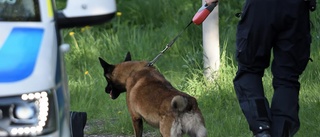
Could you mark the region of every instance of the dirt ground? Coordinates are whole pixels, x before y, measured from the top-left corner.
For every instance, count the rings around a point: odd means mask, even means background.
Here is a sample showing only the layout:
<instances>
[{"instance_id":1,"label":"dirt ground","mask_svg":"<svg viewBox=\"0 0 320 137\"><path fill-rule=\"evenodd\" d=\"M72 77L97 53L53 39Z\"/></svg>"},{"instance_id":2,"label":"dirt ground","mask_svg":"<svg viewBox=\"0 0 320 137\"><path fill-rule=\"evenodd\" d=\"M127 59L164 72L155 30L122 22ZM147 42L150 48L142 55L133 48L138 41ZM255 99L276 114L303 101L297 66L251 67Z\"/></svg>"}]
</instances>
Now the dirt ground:
<instances>
[{"instance_id":1,"label":"dirt ground","mask_svg":"<svg viewBox=\"0 0 320 137\"><path fill-rule=\"evenodd\" d=\"M122 135L106 134L86 134L83 136L86 137L134 137L134 135ZM143 136L144 137L157 137L157 134L153 132L146 132L148 133L144 133ZM84 130L85 134L87 130L88 131L90 128L90 124L87 123Z\"/></svg>"},{"instance_id":2,"label":"dirt ground","mask_svg":"<svg viewBox=\"0 0 320 137\"><path fill-rule=\"evenodd\" d=\"M106 134L86 134L88 130L89 131L91 127L91 124L93 123L87 123L84 129L85 134L84 137L134 137L132 136L120 135ZM102 124L99 122L95 122L95 124Z\"/></svg>"},{"instance_id":3,"label":"dirt ground","mask_svg":"<svg viewBox=\"0 0 320 137\"><path fill-rule=\"evenodd\" d=\"M134 137L132 134L132 136L118 135L84 135L84 137ZM143 137L157 137L152 133L145 133L147 134L143 134Z\"/></svg>"},{"instance_id":4,"label":"dirt ground","mask_svg":"<svg viewBox=\"0 0 320 137\"><path fill-rule=\"evenodd\" d=\"M129 136L115 135L84 135L84 137L132 137L134 136Z\"/></svg>"},{"instance_id":5,"label":"dirt ground","mask_svg":"<svg viewBox=\"0 0 320 137\"><path fill-rule=\"evenodd\" d=\"M103 135L84 135L84 137L134 137L133 135L129 135L131 136L127 135L113 135L109 134L111 135L105 134L101 134ZM142 135L144 136L142 137L158 137L153 133L146 133Z\"/></svg>"}]
</instances>

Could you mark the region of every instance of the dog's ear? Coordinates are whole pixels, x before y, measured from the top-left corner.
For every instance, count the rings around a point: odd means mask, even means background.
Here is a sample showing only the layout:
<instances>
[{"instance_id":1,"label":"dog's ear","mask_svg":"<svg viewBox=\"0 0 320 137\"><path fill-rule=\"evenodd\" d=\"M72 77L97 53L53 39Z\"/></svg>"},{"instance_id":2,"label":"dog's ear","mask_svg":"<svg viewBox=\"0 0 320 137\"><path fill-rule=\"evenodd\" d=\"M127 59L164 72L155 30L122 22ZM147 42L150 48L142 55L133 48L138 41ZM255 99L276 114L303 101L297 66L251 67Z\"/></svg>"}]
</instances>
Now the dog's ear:
<instances>
[{"instance_id":1,"label":"dog's ear","mask_svg":"<svg viewBox=\"0 0 320 137\"><path fill-rule=\"evenodd\" d=\"M126 56L124 61L131 61L131 56L130 52L127 52Z\"/></svg>"},{"instance_id":2,"label":"dog's ear","mask_svg":"<svg viewBox=\"0 0 320 137\"><path fill-rule=\"evenodd\" d=\"M103 68L105 72L105 73L110 72L111 72L114 67L114 66L109 64L101 58L99 56L99 59L100 63Z\"/></svg>"}]
</instances>

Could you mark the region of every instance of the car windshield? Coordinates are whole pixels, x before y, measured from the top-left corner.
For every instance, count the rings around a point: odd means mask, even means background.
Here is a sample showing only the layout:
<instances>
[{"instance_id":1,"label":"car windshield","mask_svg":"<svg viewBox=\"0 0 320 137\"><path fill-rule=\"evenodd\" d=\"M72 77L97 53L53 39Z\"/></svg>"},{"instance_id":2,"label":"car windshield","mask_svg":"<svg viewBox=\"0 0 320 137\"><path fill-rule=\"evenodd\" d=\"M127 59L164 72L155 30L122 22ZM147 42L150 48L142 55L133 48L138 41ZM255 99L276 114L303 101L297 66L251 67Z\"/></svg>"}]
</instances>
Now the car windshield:
<instances>
[{"instance_id":1,"label":"car windshield","mask_svg":"<svg viewBox=\"0 0 320 137\"><path fill-rule=\"evenodd\" d=\"M40 21L40 13L39 4L38 0L0 0L0 21Z\"/></svg>"}]
</instances>

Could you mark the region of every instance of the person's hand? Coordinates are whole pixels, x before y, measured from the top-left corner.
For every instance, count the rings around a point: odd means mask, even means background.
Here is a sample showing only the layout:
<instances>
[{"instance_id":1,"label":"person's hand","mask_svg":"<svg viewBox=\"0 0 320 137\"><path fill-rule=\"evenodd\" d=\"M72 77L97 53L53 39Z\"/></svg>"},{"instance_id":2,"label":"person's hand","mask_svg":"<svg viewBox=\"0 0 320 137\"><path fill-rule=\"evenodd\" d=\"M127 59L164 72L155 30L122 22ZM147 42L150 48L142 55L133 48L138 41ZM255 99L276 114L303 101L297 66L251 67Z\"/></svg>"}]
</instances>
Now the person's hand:
<instances>
[{"instance_id":1,"label":"person's hand","mask_svg":"<svg viewBox=\"0 0 320 137\"><path fill-rule=\"evenodd\" d=\"M206 4L209 5L213 3L213 2L217 2L219 0L205 0Z\"/></svg>"}]
</instances>

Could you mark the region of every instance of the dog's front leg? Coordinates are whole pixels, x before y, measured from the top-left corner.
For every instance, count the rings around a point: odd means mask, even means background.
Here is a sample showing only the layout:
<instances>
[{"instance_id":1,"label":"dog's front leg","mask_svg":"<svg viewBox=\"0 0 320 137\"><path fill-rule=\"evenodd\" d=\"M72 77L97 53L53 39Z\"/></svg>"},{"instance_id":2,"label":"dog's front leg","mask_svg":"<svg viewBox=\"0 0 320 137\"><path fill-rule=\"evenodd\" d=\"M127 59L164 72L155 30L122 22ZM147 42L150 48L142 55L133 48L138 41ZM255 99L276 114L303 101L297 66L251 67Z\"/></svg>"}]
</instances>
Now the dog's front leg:
<instances>
[{"instance_id":1,"label":"dog's front leg","mask_svg":"<svg viewBox=\"0 0 320 137\"><path fill-rule=\"evenodd\" d=\"M135 137L142 137L143 129L143 122L141 118L132 118L133 125L135 134Z\"/></svg>"}]
</instances>

